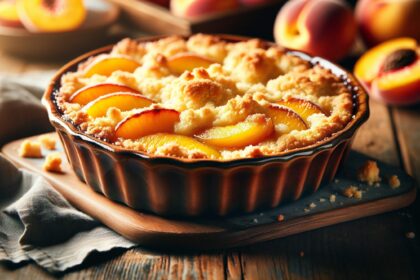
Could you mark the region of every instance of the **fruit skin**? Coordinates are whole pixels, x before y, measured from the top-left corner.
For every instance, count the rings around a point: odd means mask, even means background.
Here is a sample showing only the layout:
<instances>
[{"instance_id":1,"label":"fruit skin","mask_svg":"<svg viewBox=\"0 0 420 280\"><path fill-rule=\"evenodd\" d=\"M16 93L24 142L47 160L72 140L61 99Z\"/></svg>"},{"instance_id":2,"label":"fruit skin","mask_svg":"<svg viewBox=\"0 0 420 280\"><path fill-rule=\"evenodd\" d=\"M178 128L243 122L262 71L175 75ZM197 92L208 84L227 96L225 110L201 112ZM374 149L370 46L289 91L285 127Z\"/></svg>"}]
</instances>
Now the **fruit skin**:
<instances>
[{"instance_id":1,"label":"fruit skin","mask_svg":"<svg viewBox=\"0 0 420 280\"><path fill-rule=\"evenodd\" d=\"M69 98L69 102L73 103L77 103L81 105L85 105L90 102L104 95L117 92L129 92L139 94L141 93L134 89L130 87L123 85L116 84L110 83L104 83L102 84L96 84L91 86L87 86L82 88L77 91Z\"/></svg>"},{"instance_id":2,"label":"fruit skin","mask_svg":"<svg viewBox=\"0 0 420 280\"><path fill-rule=\"evenodd\" d=\"M96 74L105 76L109 76L115 71L119 70L127 72L133 72L141 65L137 62L130 58L121 56L122 57L115 57L105 56L92 62L85 70L85 77L90 77Z\"/></svg>"},{"instance_id":3,"label":"fruit skin","mask_svg":"<svg viewBox=\"0 0 420 280\"><path fill-rule=\"evenodd\" d=\"M259 143L264 140L272 134L274 130L272 119L261 117L259 118L250 120L248 119L242 122L232 125L221 127L213 127L196 136L200 140L210 145L226 148L239 148Z\"/></svg>"},{"instance_id":4,"label":"fruit skin","mask_svg":"<svg viewBox=\"0 0 420 280\"><path fill-rule=\"evenodd\" d=\"M146 107L150 106L153 102L149 99L141 95L132 93L124 92L116 92L118 93L113 93L102 96L92 101L83 107L82 110L86 112L89 116L94 117L101 117L105 116L109 108L114 107L124 111L132 110L133 109Z\"/></svg>"},{"instance_id":5,"label":"fruit skin","mask_svg":"<svg viewBox=\"0 0 420 280\"><path fill-rule=\"evenodd\" d=\"M291 0L285 4L278 14L274 26L274 36L277 43L287 48L299 50L306 52L310 54L320 56L332 60L338 60L344 57L350 50L354 42L356 35L356 25L351 8L342 0Z\"/></svg>"},{"instance_id":6,"label":"fruit skin","mask_svg":"<svg viewBox=\"0 0 420 280\"><path fill-rule=\"evenodd\" d=\"M225 0L219 1L221 0L216 1L212 0L171 0L170 5L170 10L174 15L185 18L195 18L215 13L228 11L233 10L239 6L239 2L236 0Z\"/></svg>"},{"instance_id":7,"label":"fruit skin","mask_svg":"<svg viewBox=\"0 0 420 280\"><path fill-rule=\"evenodd\" d=\"M23 27L23 25L18 15L16 4L14 1L2 1L4 2L0 2L0 25L11 27Z\"/></svg>"},{"instance_id":8,"label":"fruit skin","mask_svg":"<svg viewBox=\"0 0 420 280\"><path fill-rule=\"evenodd\" d=\"M366 44L370 47L391 39L401 37L411 37L420 42L420 0L391 1L387 0L359 0L356 6L356 20L358 24L360 32Z\"/></svg>"},{"instance_id":9,"label":"fruit skin","mask_svg":"<svg viewBox=\"0 0 420 280\"><path fill-rule=\"evenodd\" d=\"M75 30L82 25L87 15L87 12L83 0L53 0L47 5L45 0L19 0L17 3L17 8L19 16L24 26L29 30L33 32L58 32Z\"/></svg>"},{"instance_id":10,"label":"fruit skin","mask_svg":"<svg viewBox=\"0 0 420 280\"><path fill-rule=\"evenodd\" d=\"M208 158L217 159L221 157L220 153L215 149L196 140L190 137L181 135L164 133L156 133L158 134L149 135L141 138L137 140L138 142L146 147L148 153L152 154L156 152L157 148L158 148L166 144L172 143L183 148L187 150L196 150L206 155Z\"/></svg>"},{"instance_id":11,"label":"fruit skin","mask_svg":"<svg viewBox=\"0 0 420 280\"><path fill-rule=\"evenodd\" d=\"M198 55L193 53L181 53L168 58L167 63L169 70L173 73L179 75L186 71L191 71L195 68L202 67L206 68L208 67L215 62L203 56Z\"/></svg>"},{"instance_id":12,"label":"fruit skin","mask_svg":"<svg viewBox=\"0 0 420 280\"><path fill-rule=\"evenodd\" d=\"M410 105L420 102L420 49L414 39L408 38L397 38L380 44L369 50L357 61L354 71L355 75L373 98L386 103L396 105ZM401 68L389 71L385 71L384 63L393 53L403 49L417 50L417 56L414 62Z\"/></svg>"},{"instance_id":13,"label":"fruit skin","mask_svg":"<svg viewBox=\"0 0 420 280\"><path fill-rule=\"evenodd\" d=\"M245 6L253 6L260 5L272 2L272 0L239 0L240 3Z\"/></svg>"},{"instance_id":14,"label":"fruit skin","mask_svg":"<svg viewBox=\"0 0 420 280\"><path fill-rule=\"evenodd\" d=\"M179 112L175 110L171 109L159 108L154 109L146 110L127 117L118 124L115 129L115 133L116 137L120 137L126 139L137 139L142 137L148 135L159 133L170 133L174 131L174 127L177 122L179 122Z\"/></svg>"}]
</instances>

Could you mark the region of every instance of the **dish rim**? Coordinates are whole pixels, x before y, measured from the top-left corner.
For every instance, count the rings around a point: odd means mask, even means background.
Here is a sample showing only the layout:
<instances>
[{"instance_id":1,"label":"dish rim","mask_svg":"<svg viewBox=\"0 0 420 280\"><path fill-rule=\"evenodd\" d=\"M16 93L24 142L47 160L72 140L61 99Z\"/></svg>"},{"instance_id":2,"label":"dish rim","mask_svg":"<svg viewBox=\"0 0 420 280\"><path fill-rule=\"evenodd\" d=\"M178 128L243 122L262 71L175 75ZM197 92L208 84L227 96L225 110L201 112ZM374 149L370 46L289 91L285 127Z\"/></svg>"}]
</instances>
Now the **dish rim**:
<instances>
[{"instance_id":1,"label":"dish rim","mask_svg":"<svg viewBox=\"0 0 420 280\"><path fill-rule=\"evenodd\" d=\"M314 65L318 64L327 69L342 80L345 85L351 87L354 111L352 119L347 123L345 127L332 135L322 140L310 145L283 152L275 155L271 155L254 158L241 158L225 160L221 159L196 159L180 158L165 156L153 156L148 154L117 146L87 134L78 129L75 125L63 119L62 114L57 106L53 96L56 91L61 85L61 77L68 72L76 70L79 63L83 62L93 56L109 52L116 44L112 44L88 52L79 56L67 63L57 71L51 80L43 95L42 102L47 109L50 122L57 129L63 129L75 139L95 146L117 155L128 156L158 164L158 163L175 164L186 167L231 167L245 165L258 165L276 161L284 162L302 157L308 157L314 154L331 148L338 145L342 142L351 137L356 131L369 117L368 96L365 90L360 83L351 73L339 66L323 58L309 55L303 52L289 49L284 49L286 53L299 57ZM220 37L223 41L234 42L255 39L251 37L223 34L211 34ZM165 38L172 35L159 35L157 36L147 36L136 39L137 42L150 42ZM260 39L269 46L275 46L275 43ZM175 35L185 38L192 36Z\"/></svg>"}]
</instances>

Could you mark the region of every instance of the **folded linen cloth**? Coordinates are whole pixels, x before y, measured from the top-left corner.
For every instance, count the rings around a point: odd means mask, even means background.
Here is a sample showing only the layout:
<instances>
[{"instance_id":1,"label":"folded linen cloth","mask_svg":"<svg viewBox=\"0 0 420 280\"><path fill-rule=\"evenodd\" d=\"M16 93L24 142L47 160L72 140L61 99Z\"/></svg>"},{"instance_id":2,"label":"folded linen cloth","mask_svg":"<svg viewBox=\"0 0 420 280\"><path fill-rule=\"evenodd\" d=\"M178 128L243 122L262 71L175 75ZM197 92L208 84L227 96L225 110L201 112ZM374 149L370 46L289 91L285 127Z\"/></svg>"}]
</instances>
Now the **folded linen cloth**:
<instances>
[{"instance_id":1,"label":"folded linen cloth","mask_svg":"<svg viewBox=\"0 0 420 280\"><path fill-rule=\"evenodd\" d=\"M134 244L73 207L41 176L31 172L18 169L0 155L0 261L19 263L26 261L33 261L50 272L61 272L81 264L91 252L106 252L114 248L132 248ZM46 112L40 103L39 99L42 94L42 88L33 85L27 86L20 81L11 81L11 79L0 79L0 146L14 139L51 130Z\"/></svg>"}]
</instances>

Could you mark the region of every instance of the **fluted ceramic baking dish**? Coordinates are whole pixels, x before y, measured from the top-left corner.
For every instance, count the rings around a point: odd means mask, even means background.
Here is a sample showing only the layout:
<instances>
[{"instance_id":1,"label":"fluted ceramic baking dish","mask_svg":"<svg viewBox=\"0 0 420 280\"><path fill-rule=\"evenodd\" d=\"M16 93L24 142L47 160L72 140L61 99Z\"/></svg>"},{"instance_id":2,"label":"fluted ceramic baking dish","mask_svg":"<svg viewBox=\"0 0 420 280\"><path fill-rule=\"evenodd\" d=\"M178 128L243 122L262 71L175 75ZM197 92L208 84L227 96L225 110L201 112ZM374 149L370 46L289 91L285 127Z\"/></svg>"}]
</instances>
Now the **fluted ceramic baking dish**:
<instances>
[{"instance_id":1,"label":"fluted ceramic baking dish","mask_svg":"<svg viewBox=\"0 0 420 280\"><path fill-rule=\"evenodd\" d=\"M96 191L111 199L125 204L137 210L151 212L159 215L174 216L224 215L249 212L275 207L285 202L299 199L303 195L315 192L321 185L329 182L333 179L340 164L346 156L356 131L369 115L367 95L356 79L350 74L334 64L319 57L312 57L296 51L289 51L289 53L329 69L343 81L353 94L354 106L354 117L345 128L326 139L315 144L273 156L239 159L227 161L209 160L193 160L164 157L150 157L146 154L121 148L85 134L72 124L62 118L62 114L56 105L54 92L59 89L62 75L70 71L76 71L78 64L92 56L111 51L112 46L108 46L81 56L61 68L52 80L43 97L43 103L47 108L50 120L63 143L68 160L78 177ZM222 39L229 41L242 41L250 38L225 35L221 35ZM142 38L138 41L152 41L163 37Z\"/></svg>"}]
</instances>

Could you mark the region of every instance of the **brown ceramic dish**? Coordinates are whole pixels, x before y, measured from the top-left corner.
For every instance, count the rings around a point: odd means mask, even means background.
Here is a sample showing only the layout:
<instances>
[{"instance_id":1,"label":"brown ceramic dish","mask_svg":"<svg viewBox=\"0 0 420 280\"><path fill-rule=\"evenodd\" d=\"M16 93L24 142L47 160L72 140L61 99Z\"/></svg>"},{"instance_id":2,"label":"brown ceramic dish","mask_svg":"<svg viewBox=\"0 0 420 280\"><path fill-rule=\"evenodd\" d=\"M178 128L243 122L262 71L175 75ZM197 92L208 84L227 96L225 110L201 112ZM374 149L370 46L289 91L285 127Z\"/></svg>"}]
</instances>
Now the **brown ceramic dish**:
<instances>
[{"instance_id":1,"label":"brown ceramic dish","mask_svg":"<svg viewBox=\"0 0 420 280\"><path fill-rule=\"evenodd\" d=\"M92 56L111 51L112 45L94 51L75 59L63 67L52 80L44 95L43 101L48 110L50 121L56 129L64 146L69 162L80 180L85 181L90 187L113 200L121 202L135 209L151 212L161 215L182 216L215 215L223 216L227 214L249 212L259 209L273 208L286 201L298 200L302 195L316 191L321 184L330 182L350 148L351 142L355 133L362 123L367 120L369 114L367 94L352 75L332 63L320 58L293 51L288 52L330 70L341 79L353 94L354 108L353 117L346 127L328 138L315 144L273 156L239 159L226 161L210 160L194 160L163 157L150 157L145 154L121 148L85 134L69 122L64 120L60 111L56 106L54 93L60 86L62 75L70 71L76 71L78 64ZM227 41L241 41L249 38L225 35L220 37ZM152 41L163 37L143 38L141 41Z\"/></svg>"}]
</instances>

